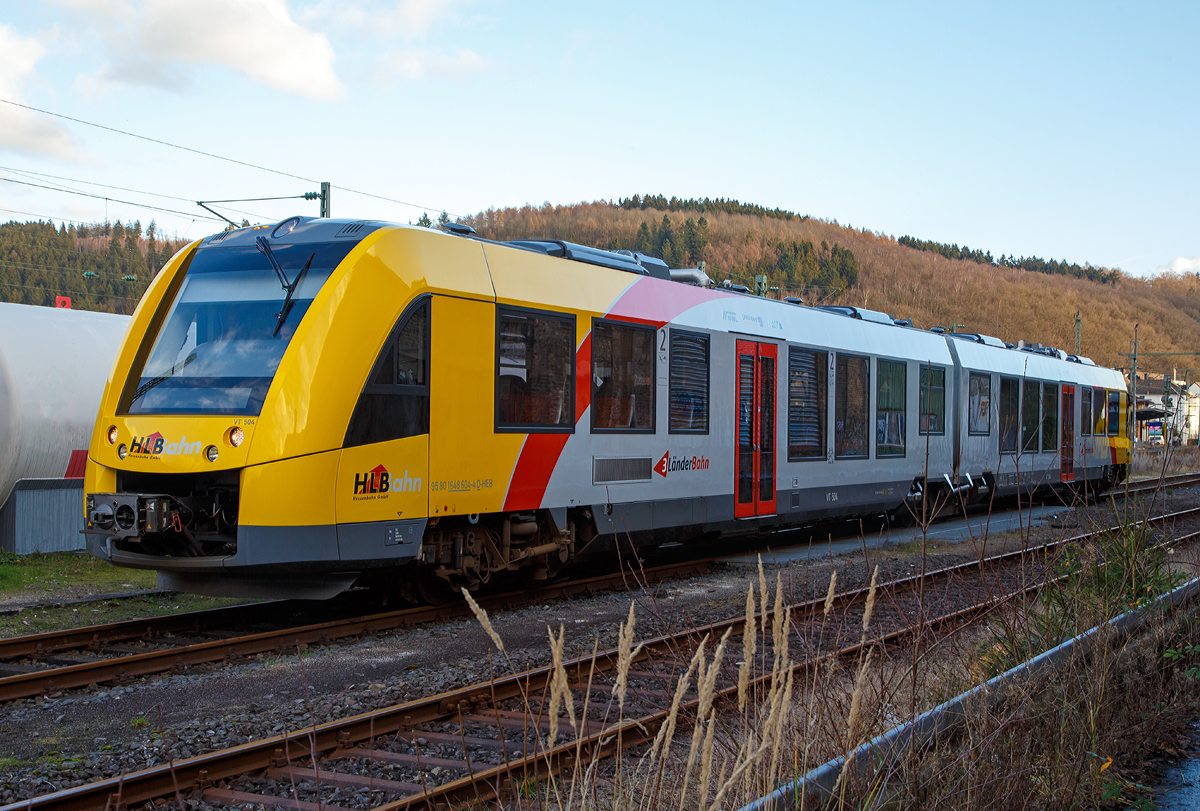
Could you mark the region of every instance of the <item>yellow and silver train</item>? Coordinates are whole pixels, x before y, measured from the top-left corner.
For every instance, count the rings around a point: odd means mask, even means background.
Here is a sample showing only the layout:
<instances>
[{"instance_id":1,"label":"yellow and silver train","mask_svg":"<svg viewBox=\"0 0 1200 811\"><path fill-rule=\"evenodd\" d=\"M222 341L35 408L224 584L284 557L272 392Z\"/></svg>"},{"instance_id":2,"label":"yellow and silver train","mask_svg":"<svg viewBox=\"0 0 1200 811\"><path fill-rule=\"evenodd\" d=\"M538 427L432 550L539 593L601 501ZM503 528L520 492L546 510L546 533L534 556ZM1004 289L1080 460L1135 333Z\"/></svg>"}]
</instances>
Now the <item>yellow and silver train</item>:
<instances>
[{"instance_id":1,"label":"yellow and silver train","mask_svg":"<svg viewBox=\"0 0 1200 811\"><path fill-rule=\"evenodd\" d=\"M163 269L140 302L108 381L91 443L86 478L86 524L92 553L122 566L156 569L164 586L207 594L324 598L357 584L381 584L433 595L460 586L477 587L506 571L545 580L570 561L626 543L637 545L762 533L836 517L896 513L947 489L969 500L1044 487L1101 489L1123 479L1128 461L1128 402L1121 374L1046 347L1011 347L989 336L936 334L861 308L814 308L716 287L697 269L673 270L652 257L551 241L492 242L457 224L440 231L375 222L294 217L276 225L223 232L188 245Z\"/></svg>"}]
</instances>

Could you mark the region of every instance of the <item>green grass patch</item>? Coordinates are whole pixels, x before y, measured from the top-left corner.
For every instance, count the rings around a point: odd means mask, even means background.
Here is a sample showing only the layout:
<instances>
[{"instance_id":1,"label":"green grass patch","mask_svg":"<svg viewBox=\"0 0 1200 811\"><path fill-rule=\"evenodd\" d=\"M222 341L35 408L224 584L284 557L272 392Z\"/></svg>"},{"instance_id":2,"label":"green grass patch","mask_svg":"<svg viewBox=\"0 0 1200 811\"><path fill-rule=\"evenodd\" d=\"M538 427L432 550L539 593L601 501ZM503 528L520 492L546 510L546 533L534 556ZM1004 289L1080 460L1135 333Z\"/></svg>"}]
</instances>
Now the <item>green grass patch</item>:
<instances>
[{"instance_id":1,"label":"green grass patch","mask_svg":"<svg viewBox=\"0 0 1200 811\"><path fill-rule=\"evenodd\" d=\"M25 610L15 614L0 616L0 638L4 638L136 619L208 609L257 601L235 598L216 598L177 593L164 595L147 595L129 598Z\"/></svg>"},{"instance_id":2,"label":"green grass patch","mask_svg":"<svg viewBox=\"0 0 1200 811\"><path fill-rule=\"evenodd\" d=\"M61 552L23 556L0 553L0 596L11 602L84 599L91 595L156 589L157 580L155 571L122 568L82 552ZM0 639L16 636L218 607L253 601L233 598L215 598L184 594L155 595L27 609L15 614L0 615Z\"/></svg>"},{"instance_id":3,"label":"green grass patch","mask_svg":"<svg viewBox=\"0 0 1200 811\"><path fill-rule=\"evenodd\" d=\"M8 597L25 592L35 592L30 598L42 598L47 591L51 600L57 598L61 592L63 598L86 596L87 593L102 593L152 589L156 587L156 575L155 571L121 568L83 552L60 552L44 554L38 553L25 556L6 554L0 559L0 596Z\"/></svg>"}]
</instances>

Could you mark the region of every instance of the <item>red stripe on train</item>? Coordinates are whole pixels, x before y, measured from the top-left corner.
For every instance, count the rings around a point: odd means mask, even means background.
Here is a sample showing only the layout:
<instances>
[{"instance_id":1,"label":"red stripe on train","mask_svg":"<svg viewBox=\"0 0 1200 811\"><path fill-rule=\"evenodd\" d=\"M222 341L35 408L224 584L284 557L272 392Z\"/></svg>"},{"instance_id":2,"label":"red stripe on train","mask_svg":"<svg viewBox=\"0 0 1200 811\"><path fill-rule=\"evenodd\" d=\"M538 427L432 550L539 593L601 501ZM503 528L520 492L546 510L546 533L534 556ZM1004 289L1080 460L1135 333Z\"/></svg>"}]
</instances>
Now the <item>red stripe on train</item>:
<instances>
[{"instance_id":1,"label":"red stripe on train","mask_svg":"<svg viewBox=\"0 0 1200 811\"><path fill-rule=\"evenodd\" d=\"M730 297L734 294L707 290L643 276L627 288L605 314L611 317L661 327L688 309L716 298ZM534 509L541 507L549 480L570 434L529 434L523 446L513 472L503 510ZM576 364L575 420L577 426L591 399L590 332L577 350Z\"/></svg>"},{"instance_id":2,"label":"red stripe on train","mask_svg":"<svg viewBox=\"0 0 1200 811\"><path fill-rule=\"evenodd\" d=\"M540 507L550 478L569 436L565 433L528 435L519 455L505 500L503 510L535 509ZM590 401L590 350L591 332L588 333L576 353L575 400L575 423L578 424Z\"/></svg>"}]
</instances>

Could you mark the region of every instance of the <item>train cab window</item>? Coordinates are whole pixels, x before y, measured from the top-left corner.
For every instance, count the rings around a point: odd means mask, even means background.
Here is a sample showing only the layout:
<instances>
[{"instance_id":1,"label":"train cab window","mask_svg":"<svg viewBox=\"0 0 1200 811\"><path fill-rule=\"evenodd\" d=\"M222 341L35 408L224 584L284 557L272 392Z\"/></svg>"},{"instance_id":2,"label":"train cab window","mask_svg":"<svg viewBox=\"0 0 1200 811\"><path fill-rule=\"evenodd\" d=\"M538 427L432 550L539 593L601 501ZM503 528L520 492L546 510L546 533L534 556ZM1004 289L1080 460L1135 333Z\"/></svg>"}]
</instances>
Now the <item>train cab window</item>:
<instances>
[{"instance_id":1,"label":"train cab window","mask_svg":"<svg viewBox=\"0 0 1200 811\"><path fill-rule=\"evenodd\" d=\"M572 432L574 426L575 321L573 316L534 310L497 307L497 326L496 431Z\"/></svg>"},{"instance_id":2,"label":"train cab window","mask_svg":"<svg viewBox=\"0 0 1200 811\"><path fill-rule=\"evenodd\" d=\"M425 297L409 307L401 317L385 345L360 396L348 428L344 444L351 447L429 433L429 386L430 298Z\"/></svg>"},{"instance_id":3,"label":"train cab window","mask_svg":"<svg viewBox=\"0 0 1200 811\"><path fill-rule=\"evenodd\" d=\"M1022 410L1021 453L1037 453L1039 437L1041 393L1041 385L1038 381L1025 380L1023 389Z\"/></svg>"},{"instance_id":4,"label":"train cab window","mask_svg":"<svg viewBox=\"0 0 1200 811\"><path fill-rule=\"evenodd\" d=\"M1106 390L1101 388L1095 388L1093 394L1093 400L1092 404L1093 412L1093 434L1096 436L1104 436L1106 432L1105 414L1106 410L1107 394Z\"/></svg>"},{"instance_id":5,"label":"train cab window","mask_svg":"<svg viewBox=\"0 0 1200 811\"><path fill-rule=\"evenodd\" d=\"M598 320L593 322L591 344L592 359L591 378L591 401L592 431L654 433L655 359L655 343L657 332L654 327Z\"/></svg>"},{"instance_id":6,"label":"train cab window","mask_svg":"<svg viewBox=\"0 0 1200 811\"><path fill-rule=\"evenodd\" d=\"M838 354L836 358L835 431L835 458L865 458L869 456L869 435L868 420L869 398L869 362L867 358Z\"/></svg>"},{"instance_id":7,"label":"train cab window","mask_svg":"<svg viewBox=\"0 0 1200 811\"><path fill-rule=\"evenodd\" d=\"M970 373L969 378L969 399L968 432L972 435L990 435L991 378L990 374Z\"/></svg>"},{"instance_id":8,"label":"train cab window","mask_svg":"<svg viewBox=\"0 0 1200 811\"><path fill-rule=\"evenodd\" d=\"M788 461L826 458L827 404L828 387L827 383L828 353L809 350L794 346L789 348L788 357Z\"/></svg>"},{"instance_id":9,"label":"train cab window","mask_svg":"<svg viewBox=\"0 0 1200 811\"><path fill-rule=\"evenodd\" d=\"M1059 392L1059 386L1055 383L1045 383L1043 387L1042 418L1041 429L1041 450L1045 453L1059 451L1058 430L1059 412L1058 408Z\"/></svg>"},{"instance_id":10,"label":"train cab window","mask_svg":"<svg viewBox=\"0 0 1200 811\"><path fill-rule=\"evenodd\" d=\"M1120 412L1120 391L1113 390L1108 392L1107 425L1107 436L1119 436Z\"/></svg>"},{"instance_id":11,"label":"train cab window","mask_svg":"<svg viewBox=\"0 0 1200 811\"><path fill-rule=\"evenodd\" d=\"M903 457L905 453L906 419L906 377L907 365L902 362L887 361L882 359L877 361L876 421L876 457Z\"/></svg>"},{"instance_id":12,"label":"train cab window","mask_svg":"<svg viewBox=\"0 0 1200 811\"><path fill-rule=\"evenodd\" d=\"M670 329L669 338L669 432L707 434L708 430L709 396L709 337L704 334L675 329Z\"/></svg>"},{"instance_id":13,"label":"train cab window","mask_svg":"<svg viewBox=\"0 0 1200 811\"><path fill-rule=\"evenodd\" d=\"M923 365L920 368L919 410L919 427L921 435L945 435L945 368Z\"/></svg>"},{"instance_id":14,"label":"train cab window","mask_svg":"<svg viewBox=\"0 0 1200 811\"><path fill-rule=\"evenodd\" d=\"M1018 446L1018 439L1020 420L1020 380L1016 378L1002 377L1000 388L999 419L1000 441L1000 453L1016 453Z\"/></svg>"},{"instance_id":15,"label":"train cab window","mask_svg":"<svg viewBox=\"0 0 1200 811\"><path fill-rule=\"evenodd\" d=\"M1092 407L1092 389L1089 387L1080 387L1080 410L1081 418L1079 422L1081 436L1090 436L1092 433L1091 421Z\"/></svg>"}]
</instances>

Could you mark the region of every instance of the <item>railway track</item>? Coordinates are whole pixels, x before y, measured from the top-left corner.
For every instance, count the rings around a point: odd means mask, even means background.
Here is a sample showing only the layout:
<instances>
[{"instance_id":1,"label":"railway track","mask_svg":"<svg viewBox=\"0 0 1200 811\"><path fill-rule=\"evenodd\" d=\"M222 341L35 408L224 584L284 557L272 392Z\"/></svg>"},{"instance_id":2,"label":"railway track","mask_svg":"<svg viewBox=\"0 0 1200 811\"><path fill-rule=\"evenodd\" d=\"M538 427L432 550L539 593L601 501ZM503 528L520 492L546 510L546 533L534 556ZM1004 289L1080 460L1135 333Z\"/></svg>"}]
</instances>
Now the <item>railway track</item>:
<instances>
[{"instance_id":1,"label":"railway track","mask_svg":"<svg viewBox=\"0 0 1200 811\"><path fill-rule=\"evenodd\" d=\"M779 616L792 617L786 636L812 641L812 631L794 633L808 623L821 623L827 601L822 598L788 605L782 616L775 609L756 611L756 633L747 638L745 616L643 641L632 657L629 645L394 706L23 801L7 809L50 809L119 808L186 792L216 806L249 804L302 809L445 807L494 800L552 773L570 773L594 759L653 740L676 710L686 720L705 716L714 701L736 697L740 689L763 689L782 672L771 665L769 646L760 639ZM1031 549L1000 554L879 585L875 595L888 607L938 582L960 578L964 582L1007 566L1014 569L986 587L960 588L958 602L943 600L944 609L921 624L926 628L966 623L1010 600L1045 586L1043 580L1027 585L1015 573L1017 565L1094 536L1088 532ZM859 653L864 644L898 644L911 637L915 627L898 620L909 611L891 610L871 637L822 652L821 647L790 666L793 672ZM726 657L720 664L713 660L709 689L674 687L699 648L721 638ZM845 610L865 602L870 590L858 587L834 595L833 605L842 611L839 626L852 627L857 620ZM577 696L577 717L553 699L565 685ZM623 668L628 691L623 708L614 706L615 680ZM1147 519L1152 524L1196 517L1198 508ZM753 662L749 677L740 688L736 660ZM748 638L756 640L754 656L749 653ZM1174 541L1195 540L1199 532Z\"/></svg>"},{"instance_id":2,"label":"railway track","mask_svg":"<svg viewBox=\"0 0 1200 811\"><path fill-rule=\"evenodd\" d=\"M466 605L458 602L440 606L421 606L300 625L289 624L256 633L220 630L240 625L263 624L262 611L286 612L288 604L283 602L232 607L17 637L0 641L0 671L12 674L0 679L0 702L142 676L264 653L279 653L351 637L367 636L470 614ZM535 591L517 591L480 598L487 609L503 609L573 594L586 594L625 586L630 575L620 572L550 585ZM643 575L653 581L707 571L714 564L713 558L646 568ZM213 638L194 642L192 637L205 633ZM69 659L62 651L87 651ZM128 644L131 640L153 645L147 648Z\"/></svg>"},{"instance_id":3,"label":"railway track","mask_svg":"<svg viewBox=\"0 0 1200 811\"><path fill-rule=\"evenodd\" d=\"M367 615L356 614L318 623L297 624L286 617L296 605L284 600L84 627L0 640L0 702L145 676L264 653L281 653L315 644L327 644L339 639L370 635L463 616L468 612L464 604L416 607ZM531 602L622 586L627 576L612 574L548 586L535 592L513 592L480 599L486 609L509 608ZM712 566L716 557L658 566L644 570L647 578L658 580L700 572ZM1130 491L1143 492L1159 488L1200 484L1200 474L1184 474L1129 484ZM245 634L247 626L257 632Z\"/></svg>"},{"instance_id":4,"label":"railway track","mask_svg":"<svg viewBox=\"0 0 1200 811\"><path fill-rule=\"evenodd\" d=\"M1187 473L1189 474L1176 474L1159 478L1129 481L1129 490L1138 492L1151 491L1159 488L1178 487L1200 484L1200 474ZM1121 485L1109 492L1112 497L1119 496L1125 492L1125 486Z\"/></svg>"}]
</instances>

